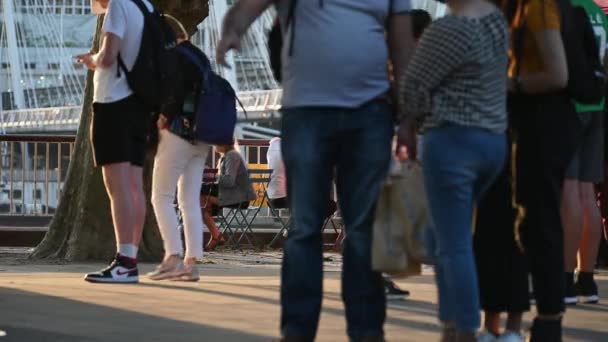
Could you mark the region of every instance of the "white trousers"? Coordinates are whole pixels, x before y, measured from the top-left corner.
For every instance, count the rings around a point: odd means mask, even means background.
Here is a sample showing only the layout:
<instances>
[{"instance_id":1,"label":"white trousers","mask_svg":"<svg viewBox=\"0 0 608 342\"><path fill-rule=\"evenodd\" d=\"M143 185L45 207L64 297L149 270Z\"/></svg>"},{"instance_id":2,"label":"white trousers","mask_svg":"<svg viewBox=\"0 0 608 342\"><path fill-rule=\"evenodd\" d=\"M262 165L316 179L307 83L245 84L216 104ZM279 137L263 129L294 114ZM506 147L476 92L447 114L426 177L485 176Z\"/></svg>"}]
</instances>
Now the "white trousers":
<instances>
[{"instance_id":1,"label":"white trousers","mask_svg":"<svg viewBox=\"0 0 608 342\"><path fill-rule=\"evenodd\" d=\"M163 240L166 255L183 255L183 245L178 225L178 219L174 204L176 189L179 208L182 215L184 226L184 233L186 241L186 258L192 257L199 258L203 257L203 223L200 202L200 192L205 163L209 150L209 145L201 143L192 144L164 129L159 132L159 143L153 170L152 202L159 227Z\"/></svg>"}]
</instances>

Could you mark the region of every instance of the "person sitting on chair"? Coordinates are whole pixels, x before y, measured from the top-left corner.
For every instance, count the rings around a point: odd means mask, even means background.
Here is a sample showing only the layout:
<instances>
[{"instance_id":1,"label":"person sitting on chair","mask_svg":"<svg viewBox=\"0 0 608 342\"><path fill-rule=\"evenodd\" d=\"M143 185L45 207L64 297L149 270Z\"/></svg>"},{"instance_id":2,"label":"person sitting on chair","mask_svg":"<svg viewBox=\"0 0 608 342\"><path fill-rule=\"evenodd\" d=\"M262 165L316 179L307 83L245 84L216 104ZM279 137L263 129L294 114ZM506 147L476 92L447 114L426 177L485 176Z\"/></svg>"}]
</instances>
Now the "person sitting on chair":
<instances>
[{"instance_id":1,"label":"person sitting on chair","mask_svg":"<svg viewBox=\"0 0 608 342\"><path fill-rule=\"evenodd\" d=\"M236 149L234 144L216 146L216 151L222 155L220 160L218 178L217 182L207 189L203 189L201 196L201 203L203 208L203 219L206 225L209 229L212 237L205 249L208 250L213 250L217 245L225 242L214 221L213 216L213 211L226 207L243 209L248 207L250 202L256 198L256 195L248 175L248 168L240 153Z\"/></svg>"}]
</instances>

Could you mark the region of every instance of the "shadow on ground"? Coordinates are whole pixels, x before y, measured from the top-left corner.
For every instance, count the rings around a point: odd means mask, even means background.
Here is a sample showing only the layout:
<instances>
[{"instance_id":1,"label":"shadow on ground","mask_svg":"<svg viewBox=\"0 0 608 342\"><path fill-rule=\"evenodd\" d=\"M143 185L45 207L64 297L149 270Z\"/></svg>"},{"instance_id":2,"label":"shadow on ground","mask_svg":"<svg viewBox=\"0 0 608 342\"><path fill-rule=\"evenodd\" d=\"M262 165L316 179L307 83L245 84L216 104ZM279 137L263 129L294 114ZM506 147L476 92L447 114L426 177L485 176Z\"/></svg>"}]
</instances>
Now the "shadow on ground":
<instances>
[{"instance_id":1,"label":"shadow on ground","mask_svg":"<svg viewBox=\"0 0 608 342\"><path fill-rule=\"evenodd\" d=\"M64 342L139 341L247 341L270 341L271 337L250 334L240 331L219 328L203 324L196 324L102 306L12 289L0 288L0 329L5 330L8 336L0 337L0 342Z\"/></svg>"}]
</instances>

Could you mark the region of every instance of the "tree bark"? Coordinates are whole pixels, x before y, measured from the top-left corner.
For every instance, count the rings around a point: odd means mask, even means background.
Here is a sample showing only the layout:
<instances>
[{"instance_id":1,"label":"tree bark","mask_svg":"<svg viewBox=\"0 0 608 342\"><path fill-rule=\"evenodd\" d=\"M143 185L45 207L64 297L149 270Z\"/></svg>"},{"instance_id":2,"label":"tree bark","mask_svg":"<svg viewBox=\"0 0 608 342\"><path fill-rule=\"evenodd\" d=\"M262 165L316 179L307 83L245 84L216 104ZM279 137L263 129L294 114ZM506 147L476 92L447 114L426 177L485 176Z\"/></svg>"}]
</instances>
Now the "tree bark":
<instances>
[{"instance_id":1,"label":"tree bark","mask_svg":"<svg viewBox=\"0 0 608 342\"><path fill-rule=\"evenodd\" d=\"M90 128L92 117L93 85L93 72L88 72L81 116L72 159L70 163L60 203L43 240L29 257L39 259L63 259L69 261L92 261L109 260L115 253L115 238L108 197L103 182L100 168L94 168L92 150L90 144ZM162 243L150 201L153 160L154 155L151 151L147 156L144 171L145 192L148 200L146 218L139 254L140 259L146 261L157 261L163 256ZM208 16L208 0L158 0L153 1L159 10L172 15L180 21L190 33L196 32L198 24ZM98 50L103 20L103 15L98 18L92 52Z\"/></svg>"}]
</instances>

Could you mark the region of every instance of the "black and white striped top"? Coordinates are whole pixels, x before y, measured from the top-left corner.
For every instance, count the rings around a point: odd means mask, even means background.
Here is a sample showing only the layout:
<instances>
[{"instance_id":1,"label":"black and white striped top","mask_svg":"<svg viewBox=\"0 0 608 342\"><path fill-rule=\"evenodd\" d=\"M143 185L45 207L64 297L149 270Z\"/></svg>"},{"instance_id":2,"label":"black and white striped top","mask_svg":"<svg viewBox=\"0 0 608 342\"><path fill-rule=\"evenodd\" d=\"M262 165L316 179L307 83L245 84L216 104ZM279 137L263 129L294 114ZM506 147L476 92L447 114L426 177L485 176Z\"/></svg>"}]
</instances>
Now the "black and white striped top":
<instances>
[{"instance_id":1,"label":"black and white striped top","mask_svg":"<svg viewBox=\"0 0 608 342\"><path fill-rule=\"evenodd\" d=\"M498 133L505 132L507 125L506 98L507 91L508 35L508 25L502 13L498 10L478 19L448 16L438 20L425 31L405 74L400 78L399 95L402 116L415 116L423 122L422 130L450 123L484 128Z\"/></svg>"}]
</instances>

